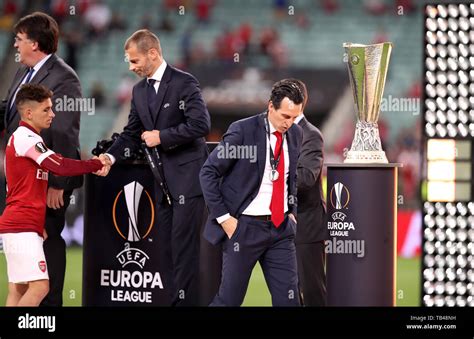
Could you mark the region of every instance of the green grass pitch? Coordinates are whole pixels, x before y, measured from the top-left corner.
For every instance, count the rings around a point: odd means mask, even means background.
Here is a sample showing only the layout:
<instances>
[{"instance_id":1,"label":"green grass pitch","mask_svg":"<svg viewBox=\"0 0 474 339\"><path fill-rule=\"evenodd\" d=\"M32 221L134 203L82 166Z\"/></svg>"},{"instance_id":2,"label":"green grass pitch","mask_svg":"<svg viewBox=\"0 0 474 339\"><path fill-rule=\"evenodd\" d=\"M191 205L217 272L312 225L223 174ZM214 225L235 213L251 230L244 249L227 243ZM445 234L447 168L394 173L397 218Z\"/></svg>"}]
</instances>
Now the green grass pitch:
<instances>
[{"instance_id":1,"label":"green grass pitch","mask_svg":"<svg viewBox=\"0 0 474 339\"><path fill-rule=\"evenodd\" d=\"M420 306L419 288L420 284L420 259L416 258L410 259L398 258L397 265L397 306ZM67 251L67 267L64 291L64 306L81 306L82 294L82 248L69 248ZM253 272L243 306L271 306L271 299L260 267L258 264ZM3 254L0 257L0 305L4 307L8 288L5 258Z\"/></svg>"}]
</instances>

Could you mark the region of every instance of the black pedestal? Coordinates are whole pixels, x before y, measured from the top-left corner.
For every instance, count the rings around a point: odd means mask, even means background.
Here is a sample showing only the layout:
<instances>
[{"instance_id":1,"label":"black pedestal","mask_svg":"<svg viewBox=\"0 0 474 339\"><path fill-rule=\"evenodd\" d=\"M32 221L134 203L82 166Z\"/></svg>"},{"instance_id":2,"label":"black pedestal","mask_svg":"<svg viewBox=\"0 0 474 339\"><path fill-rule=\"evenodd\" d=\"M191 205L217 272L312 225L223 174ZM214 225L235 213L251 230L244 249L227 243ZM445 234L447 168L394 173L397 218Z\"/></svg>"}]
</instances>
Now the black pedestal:
<instances>
[{"instance_id":1,"label":"black pedestal","mask_svg":"<svg viewBox=\"0 0 474 339\"><path fill-rule=\"evenodd\" d=\"M156 204L154 178L147 163L137 162L131 164L115 164L107 177L99 177L92 175L86 175L85 187L84 239L83 256L83 296L82 301L84 306L166 306L171 304L171 257L169 236L160 231L159 222L156 218L156 209L161 207ZM207 306L212 300L218 290L221 275L222 255L221 246L213 246L201 236L205 221L201 228L199 268L199 300L201 306ZM208 143L208 147L211 152L218 143Z\"/></svg>"},{"instance_id":2,"label":"black pedestal","mask_svg":"<svg viewBox=\"0 0 474 339\"><path fill-rule=\"evenodd\" d=\"M396 272L397 176L397 168L400 164L376 164L372 165L344 164L328 164L327 198L328 216L327 225L329 233L329 241L326 241L328 306L395 306Z\"/></svg>"},{"instance_id":3,"label":"black pedestal","mask_svg":"<svg viewBox=\"0 0 474 339\"><path fill-rule=\"evenodd\" d=\"M155 202L154 179L147 164L115 164L106 178L87 174L85 184L84 241L83 254L83 306L171 305L171 255L166 235L161 232L156 216L156 208L160 208Z\"/></svg>"}]
</instances>

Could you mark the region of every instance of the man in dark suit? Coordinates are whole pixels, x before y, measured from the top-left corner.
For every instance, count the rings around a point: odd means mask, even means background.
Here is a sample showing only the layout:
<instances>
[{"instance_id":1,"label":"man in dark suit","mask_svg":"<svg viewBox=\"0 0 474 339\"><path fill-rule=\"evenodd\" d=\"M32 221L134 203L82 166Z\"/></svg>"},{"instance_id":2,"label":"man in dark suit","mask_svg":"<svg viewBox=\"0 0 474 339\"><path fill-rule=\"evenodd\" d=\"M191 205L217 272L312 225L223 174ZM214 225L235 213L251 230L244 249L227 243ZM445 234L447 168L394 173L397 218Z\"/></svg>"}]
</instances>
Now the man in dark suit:
<instances>
[{"instance_id":1,"label":"man in dark suit","mask_svg":"<svg viewBox=\"0 0 474 339\"><path fill-rule=\"evenodd\" d=\"M50 128L43 131L41 135L48 148L54 149L65 157L75 159L80 159L79 143L80 113L78 106L68 110L69 106L63 101L82 97L80 82L74 70L55 54L57 50L59 33L58 25L53 18L44 13L36 12L20 19L14 28L16 34L14 47L17 48L22 66L18 69L8 93L5 111L0 113L4 122L5 130L2 146L3 151L11 135L18 127L20 116L14 103L20 85L27 83L41 84L54 92L53 100L53 109L56 116ZM44 244L44 249L50 277L50 292L42 302L42 306L61 306L66 264L66 247L61 235L65 222L65 213L70 201L73 190L81 186L83 180L82 176L72 177L59 177L50 173L48 182L47 203L45 226L48 237Z\"/></svg>"},{"instance_id":2,"label":"man in dark suit","mask_svg":"<svg viewBox=\"0 0 474 339\"><path fill-rule=\"evenodd\" d=\"M325 224L326 208L322 191L321 178L323 166L323 140L322 135L318 128L311 124L302 113L295 121L303 130L303 140L297 169L298 205L298 228L296 236L296 248L300 289L304 306L326 306L326 283L325 264L326 260L324 240L328 239L327 228ZM305 95L303 110L306 105L308 98L306 86L301 80L292 79Z\"/></svg>"},{"instance_id":3,"label":"man in dark suit","mask_svg":"<svg viewBox=\"0 0 474 339\"><path fill-rule=\"evenodd\" d=\"M206 159L208 154L205 138L210 129L210 116L201 95L198 82L192 75L167 65L162 56L160 43L158 37L148 30L138 30L125 43L126 56L129 62L129 69L145 79L134 85L130 113L128 123L116 141L101 158L108 158L111 164L117 160L124 160L144 142L148 148L156 147L159 153L162 165L159 169L169 190L171 205L159 185L156 185L157 200L159 204L157 219L161 221L160 226L165 234L170 234L173 274L172 300L174 306L198 306L199 230L204 218L205 207L199 182L199 171ZM106 175L109 168L105 168L100 174Z\"/></svg>"},{"instance_id":4,"label":"man in dark suit","mask_svg":"<svg viewBox=\"0 0 474 339\"><path fill-rule=\"evenodd\" d=\"M296 231L296 170L302 135L300 128L292 123L302 111L303 94L296 85L286 80L281 80L273 86L267 112L235 122L231 125L220 143L209 156L200 173L200 181L209 211L209 216L204 231L204 237L213 244L223 243L223 253L222 278L219 290L210 306L240 306L244 299L251 273L257 261L261 264L274 306L296 306L300 304L298 290L297 267L294 239Z\"/></svg>"}]
</instances>

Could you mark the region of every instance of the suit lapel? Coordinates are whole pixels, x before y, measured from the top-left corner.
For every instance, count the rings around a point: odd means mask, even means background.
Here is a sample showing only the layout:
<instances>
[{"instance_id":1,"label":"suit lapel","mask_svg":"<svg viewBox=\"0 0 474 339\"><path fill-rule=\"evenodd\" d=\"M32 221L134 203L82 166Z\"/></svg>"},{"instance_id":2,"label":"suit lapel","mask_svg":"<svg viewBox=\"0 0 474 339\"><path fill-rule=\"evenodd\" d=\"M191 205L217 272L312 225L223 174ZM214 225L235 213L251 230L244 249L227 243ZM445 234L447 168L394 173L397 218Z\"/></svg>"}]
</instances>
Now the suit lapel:
<instances>
[{"instance_id":1,"label":"suit lapel","mask_svg":"<svg viewBox=\"0 0 474 339\"><path fill-rule=\"evenodd\" d=\"M164 82L162 83L160 83L159 89L157 95L158 96L156 105L155 110L152 115L154 119L153 122L153 124L155 127L160 113L163 100L165 96L166 92L168 88L168 84Z\"/></svg>"},{"instance_id":2,"label":"suit lapel","mask_svg":"<svg viewBox=\"0 0 474 339\"><path fill-rule=\"evenodd\" d=\"M137 86L135 93L136 97L134 99L138 114L142 122L142 123L146 130L153 130L153 122L152 117L149 111L147 101L147 90L146 85L147 87L146 79L143 79Z\"/></svg>"},{"instance_id":3,"label":"suit lapel","mask_svg":"<svg viewBox=\"0 0 474 339\"><path fill-rule=\"evenodd\" d=\"M297 142L296 141L296 136L294 132L296 127L297 126L293 126L288 130L287 135L287 137L288 151L290 163L289 164L289 177L288 187L292 187L292 173L296 173L296 168L298 159L298 155L296 149Z\"/></svg>"},{"instance_id":4,"label":"suit lapel","mask_svg":"<svg viewBox=\"0 0 474 339\"><path fill-rule=\"evenodd\" d=\"M36 84L40 84L49 73L50 69L52 68L54 64L57 60L57 55L53 54L38 71L35 75L34 73L33 76L30 81L30 83Z\"/></svg>"},{"instance_id":5,"label":"suit lapel","mask_svg":"<svg viewBox=\"0 0 474 339\"><path fill-rule=\"evenodd\" d=\"M5 118L5 126L9 126L15 115L15 112L12 112L10 106L11 108L13 97L19 85L26 75L28 71L28 67L22 66L23 70L18 72L19 76L16 77L12 86L12 89L9 94L8 98L6 111Z\"/></svg>"},{"instance_id":6,"label":"suit lapel","mask_svg":"<svg viewBox=\"0 0 474 339\"><path fill-rule=\"evenodd\" d=\"M26 75L27 71L28 73L28 68L23 66L22 65L23 70L17 73L21 76L18 76L16 77L12 86L12 89L9 94L8 99L8 107L9 107L17 88Z\"/></svg>"},{"instance_id":7,"label":"suit lapel","mask_svg":"<svg viewBox=\"0 0 474 339\"><path fill-rule=\"evenodd\" d=\"M16 112L10 112L10 107L12 103L13 97L18 88L18 87L25 77L28 71L28 67L22 66L23 70L18 74L22 75L16 78L12 87L13 90L9 93L7 108L6 126L8 126L14 119ZM57 60L57 56L54 54L49 57L49 58L44 64L32 78L31 78L29 83L40 84L43 79L48 75L51 68Z\"/></svg>"},{"instance_id":8,"label":"suit lapel","mask_svg":"<svg viewBox=\"0 0 474 339\"><path fill-rule=\"evenodd\" d=\"M167 65L158 89L155 111L151 112L148 107L147 92L147 85L146 78L141 81L137 86L135 94L136 95L135 102L136 107L141 120L144 126L147 130L151 130L155 128L159 117L162 104L167 90L169 85L168 83L171 78L171 69L169 65Z\"/></svg>"},{"instance_id":9,"label":"suit lapel","mask_svg":"<svg viewBox=\"0 0 474 339\"><path fill-rule=\"evenodd\" d=\"M307 125L307 121L305 117L303 117L298 124L299 126L303 128Z\"/></svg>"},{"instance_id":10,"label":"suit lapel","mask_svg":"<svg viewBox=\"0 0 474 339\"><path fill-rule=\"evenodd\" d=\"M267 153L266 155L267 147L267 139L264 120L266 117L266 113L259 114L257 127L255 133L255 141L257 149L258 172L259 176L259 183L261 183L263 179L263 176L265 168L266 159Z\"/></svg>"},{"instance_id":11,"label":"suit lapel","mask_svg":"<svg viewBox=\"0 0 474 339\"><path fill-rule=\"evenodd\" d=\"M161 80L160 83L157 95L158 96L156 105L155 110L152 115L154 119L153 121L153 125L156 126L160 113L163 101L167 91L169 84L168 84L171 78L171 69L169 65L167 65L165 71Z\"/></svg>"}]
</instances>

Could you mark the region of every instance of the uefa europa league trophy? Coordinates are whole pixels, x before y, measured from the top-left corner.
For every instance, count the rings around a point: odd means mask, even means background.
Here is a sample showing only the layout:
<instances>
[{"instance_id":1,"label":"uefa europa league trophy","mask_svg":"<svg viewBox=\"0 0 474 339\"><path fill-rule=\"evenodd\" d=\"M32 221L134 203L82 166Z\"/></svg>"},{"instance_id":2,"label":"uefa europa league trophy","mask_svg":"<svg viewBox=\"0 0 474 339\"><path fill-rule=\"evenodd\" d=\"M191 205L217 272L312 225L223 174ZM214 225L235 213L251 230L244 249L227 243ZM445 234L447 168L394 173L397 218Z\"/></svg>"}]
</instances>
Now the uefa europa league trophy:
<instances>
[{"instance_id":1,"label":"uefa europa league trophy","mask_svg":"<svg viewBox=\"0 0 474 339\"><path fill-rule=\"evenodd\" d=\"M342 44L347 54L347 61L350 81L355 103L355 109L358 120L356 126L355 135L350 149L344 162L347 163L388 163L385 153L382 149L377 122L379 117L380 105L383 93L390 56L392 48L392 43L388 42L369 45L346 43Z\"/></svg>"}]
</instances>

